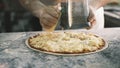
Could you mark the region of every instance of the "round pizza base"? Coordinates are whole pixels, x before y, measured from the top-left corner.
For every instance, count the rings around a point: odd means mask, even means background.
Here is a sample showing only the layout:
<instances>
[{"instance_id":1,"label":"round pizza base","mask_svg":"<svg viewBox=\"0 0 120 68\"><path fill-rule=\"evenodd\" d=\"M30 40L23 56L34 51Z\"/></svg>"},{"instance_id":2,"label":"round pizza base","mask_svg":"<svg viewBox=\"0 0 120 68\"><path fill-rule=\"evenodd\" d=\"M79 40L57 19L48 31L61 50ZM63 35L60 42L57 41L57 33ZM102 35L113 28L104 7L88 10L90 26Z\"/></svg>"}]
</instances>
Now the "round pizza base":
<instances>
[{"instance_id":1,"label":"round pizza base","mask_svg":"<svg viewBox=\"0 0 120 68\"><path fill-rule=\"evenodd\" d=\"M29 39L30 38L26 39L25 43L27 46L28 47L33 50L36 51L43 53L55 55L59 55L70 56L80 55L84 55L96 53L104 50L108 47L108 43L102 38L102 39L105 43L104 47L103 47L98 50L92 51L93 52L81 53L73 53L67 54L61 53L51 52L45 51L31 47L29 44ZM35 34L34 36L30 36L32 37L36 36ZM98 36L97 34L96 36Z\"/></svg>"}]
</instances>

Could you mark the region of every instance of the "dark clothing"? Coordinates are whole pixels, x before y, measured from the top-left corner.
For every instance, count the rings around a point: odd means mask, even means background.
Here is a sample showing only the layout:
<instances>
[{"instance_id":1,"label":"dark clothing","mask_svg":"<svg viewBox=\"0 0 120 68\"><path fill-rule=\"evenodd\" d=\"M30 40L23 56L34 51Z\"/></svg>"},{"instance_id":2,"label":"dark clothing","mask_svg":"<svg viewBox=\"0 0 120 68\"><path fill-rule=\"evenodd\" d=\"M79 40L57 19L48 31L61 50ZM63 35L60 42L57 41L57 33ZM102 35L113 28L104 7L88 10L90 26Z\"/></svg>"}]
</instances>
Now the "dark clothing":
<instances>
[{"instance_id":1,"label":"dark clothing","mask_svg":"<svg viewBox=\"0 0 120 68\"><path fill-rule=\"evenodd\" d=\"M3 11L0 11L0 33L3 32L17 32L32 31L41 31L42 30L42 26L41 28L38 18L34 17L29 11L26 11L26 9L22 7L19 1L20 0L0 0L0 4L1 3L6 6L1 10Z\"/></svg>"}]
</instances>

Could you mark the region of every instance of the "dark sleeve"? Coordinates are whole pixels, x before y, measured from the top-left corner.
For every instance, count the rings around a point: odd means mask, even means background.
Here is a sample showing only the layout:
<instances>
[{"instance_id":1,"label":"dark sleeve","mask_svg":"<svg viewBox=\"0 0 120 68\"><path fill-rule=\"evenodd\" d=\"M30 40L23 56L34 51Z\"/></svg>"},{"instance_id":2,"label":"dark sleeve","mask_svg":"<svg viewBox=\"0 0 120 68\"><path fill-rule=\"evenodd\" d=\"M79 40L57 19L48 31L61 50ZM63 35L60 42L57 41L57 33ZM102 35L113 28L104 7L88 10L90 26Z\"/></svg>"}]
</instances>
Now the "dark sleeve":
<instances>
[{"instance_id":1,"label":"dark sleeve","mask_svg":"<svg viewBox=\"0 0 120 68\"><path fill-rule=\"evenodd\" d=\"M44 11L42 10L46 8L47 10L48 6L53 6L58 4L59 0L19 0L20 2L23 6L24 7L34 14L35 16L39 17L40 15L40 14Z\"/></svg>"},{"instance_id":2,"label":"dark sleeve","mask_svg":"<svg viewBox=\"0 0 120 68\"><path fill-rule=\"evenodd\" d=\"M42 11L43 8L46 8L45 4L44 4L39 0L19 0L22 6L24 7L31 12L36 16L38 17Z\"/></svg>"}]
</instances>

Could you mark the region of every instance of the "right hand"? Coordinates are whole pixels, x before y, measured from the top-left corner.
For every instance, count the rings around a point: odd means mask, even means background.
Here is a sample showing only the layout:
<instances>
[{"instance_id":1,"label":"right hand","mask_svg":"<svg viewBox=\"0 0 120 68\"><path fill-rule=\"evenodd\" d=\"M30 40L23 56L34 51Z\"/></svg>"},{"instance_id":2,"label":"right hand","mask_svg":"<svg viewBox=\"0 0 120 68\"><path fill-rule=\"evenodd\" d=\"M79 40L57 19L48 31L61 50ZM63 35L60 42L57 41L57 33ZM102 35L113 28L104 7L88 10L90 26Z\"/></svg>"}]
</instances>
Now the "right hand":
<instances>
[{"instance_id":1,"label":"right hand","mask_svg":"<svg viewBox=\"0 0 120 68\"><path fill-rule=\"evenodd\" d=\"M53 31L55 28L58 22L58 20L60 16L60 11L57 9L53 7L46 7L48 8L44 8L41 13L39 18L40 22L40 23L42 26L43 30L48 31Z\"/></svg>"},{"instance_id":2,"label":"right hand","mask_svg":"<svg viewBox=\"0 0 120 68\"><path fill-rule=\"evenodd\" d=\"M47 30L53 28L53 26L55 26L57 24L60 13L59 6L60 8L60 3L59 5L60 1L61 0L19 0L22 5L27 9L30 11L32 12L30 13L34 13L32 14L40 19L40 24L42 25L43 29L43 30ZM50 6L52 7L49 7Z\"/></svg>"}]
</instances>

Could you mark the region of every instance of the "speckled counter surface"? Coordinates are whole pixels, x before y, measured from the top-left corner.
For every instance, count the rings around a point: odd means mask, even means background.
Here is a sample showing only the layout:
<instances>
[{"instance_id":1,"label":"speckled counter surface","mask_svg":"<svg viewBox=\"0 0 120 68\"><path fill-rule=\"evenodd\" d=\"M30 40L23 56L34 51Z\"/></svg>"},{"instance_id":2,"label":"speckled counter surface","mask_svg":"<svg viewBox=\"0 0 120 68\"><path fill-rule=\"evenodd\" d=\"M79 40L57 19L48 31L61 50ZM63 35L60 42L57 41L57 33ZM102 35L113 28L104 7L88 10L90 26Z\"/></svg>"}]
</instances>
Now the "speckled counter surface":
<instances>
[{"instance_id":1,"label":"speckled counter surface","mask_svg":"<svg viewBox=\"0 0 120 68\"><path fill-rule=\"evenodd\" d=\"M37 32L28 32L10 33L0 33L0 68L120 68L120 28L106 28L106 29L90 31L91 32L95 33L103 37L106 39L109 45L109 47L103 51L97 53L85 55L79 56L58 56L47 54L42 53L34 51L30 49L25 45L25 40L30 36ZM85 31L83 30L77 30L80 31Z\"/></svg>"}]
</instances>

